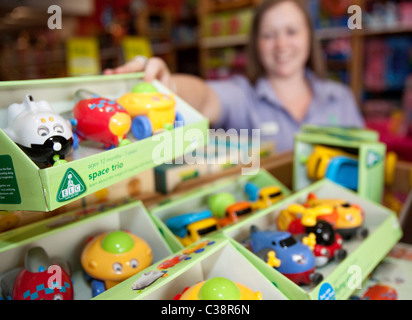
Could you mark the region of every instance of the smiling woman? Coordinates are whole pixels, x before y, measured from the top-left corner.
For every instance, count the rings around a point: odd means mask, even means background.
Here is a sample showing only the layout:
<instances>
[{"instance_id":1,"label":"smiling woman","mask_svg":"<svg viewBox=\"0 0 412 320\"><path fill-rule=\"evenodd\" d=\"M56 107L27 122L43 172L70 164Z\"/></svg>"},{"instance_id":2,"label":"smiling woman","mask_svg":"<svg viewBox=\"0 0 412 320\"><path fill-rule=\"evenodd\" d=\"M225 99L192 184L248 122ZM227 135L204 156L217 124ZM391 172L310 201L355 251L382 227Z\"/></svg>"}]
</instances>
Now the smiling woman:
<instances>
[{"instance_id":1,"label":"smiling woman","mask_svg":"<svg viewBox=\"0 0 412 320\"><path fill-rule=\"evenodd\" d=\"M225 80L206 81L193 75L171 74L165 62L157 57L151 58L144 64L137 59L133 60L118 68L105 70L105 74L144 71L146 81L159 80L207 117L214 128L245 130L251 135L253 129L259 129L261 139L274 141L278 152L293 150L294 136L303 124L361 127L364 123L352 93L348 87L324 78L325 70L322 61L322 56L315 39L311 21L304 0L264 0L255 9L249 41L247 76L234 76Z\"/></svg>"}]
</instances>

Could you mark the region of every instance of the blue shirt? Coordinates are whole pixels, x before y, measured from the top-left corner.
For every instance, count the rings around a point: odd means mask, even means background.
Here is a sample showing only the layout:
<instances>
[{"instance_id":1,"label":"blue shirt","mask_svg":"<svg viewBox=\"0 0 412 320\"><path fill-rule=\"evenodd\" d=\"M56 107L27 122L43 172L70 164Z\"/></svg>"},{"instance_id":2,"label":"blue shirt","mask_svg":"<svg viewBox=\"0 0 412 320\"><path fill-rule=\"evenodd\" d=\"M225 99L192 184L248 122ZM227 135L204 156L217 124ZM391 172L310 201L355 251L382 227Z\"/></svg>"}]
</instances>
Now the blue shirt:
<instances>
[{"instance_id":1,"label":"blue shirt","mask_svg":"<svg viewBox=\"0 0 412 320\"><path fill-rule=\"evenodd\" d=\"M212 127L226 130L233 129L238 130L247 128L250 135L252 129L261 129L260 134L262 140L270 139L275 141L277 152L293 150L295 134L299 132L302 124L307 124L327 126L358 127L364 127L364 121L350 88L335 81L319 79L312 71L307 71L306 76L312 88L313 98L304 119L300 122L296 121L282 105L267 78L259 78L254 87L245 76L235 76L226 80L211 80L206 83L214 90L220 99L222 112L220 118Z\"/></svg>"}]
</instances>

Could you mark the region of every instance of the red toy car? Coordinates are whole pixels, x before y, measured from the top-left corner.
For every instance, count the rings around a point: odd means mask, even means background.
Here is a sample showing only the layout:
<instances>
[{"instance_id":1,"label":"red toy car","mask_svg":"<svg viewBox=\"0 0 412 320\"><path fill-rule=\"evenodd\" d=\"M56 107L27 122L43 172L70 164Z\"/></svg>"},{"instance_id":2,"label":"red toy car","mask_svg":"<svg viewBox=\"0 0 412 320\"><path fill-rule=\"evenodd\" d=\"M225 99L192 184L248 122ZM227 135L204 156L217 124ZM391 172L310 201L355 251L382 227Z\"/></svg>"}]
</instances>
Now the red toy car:
<instances>
[{"instance_id":1,"label":"red toy car","mask_svg":"<svg viewBox=\"0 0 412 320\"><path fill-rule=\"evenodd\" d=\"M314 247L313 252L315 256L316 266L319 267L323 266L333 259L337 261L341 261L345 258L347 254L346 250L342 248L343 242L342 236L334 230L332 226L327 222L322 220L318 220L315 226L311 227L306 227L306 233L310 234L311 233L315 234L316 238L316 243Z\"/></svg>"},{"instance_id":2,"label":"red toy car","mask_svg":"<svg viewBox=\"0 0 412 320\"><path fill-rule=\"evenodd\" d=\"M75 130L75 134L78 136L79 142L85 140L89 140L103 144L106 149L118 146L121 141L129 142L126 137L131 127L131 117L121 105L114 101L95 96L78 101L73 110ZM87 95L87 93L77 93L78 96Z\"/></svg>"}]
</instances>

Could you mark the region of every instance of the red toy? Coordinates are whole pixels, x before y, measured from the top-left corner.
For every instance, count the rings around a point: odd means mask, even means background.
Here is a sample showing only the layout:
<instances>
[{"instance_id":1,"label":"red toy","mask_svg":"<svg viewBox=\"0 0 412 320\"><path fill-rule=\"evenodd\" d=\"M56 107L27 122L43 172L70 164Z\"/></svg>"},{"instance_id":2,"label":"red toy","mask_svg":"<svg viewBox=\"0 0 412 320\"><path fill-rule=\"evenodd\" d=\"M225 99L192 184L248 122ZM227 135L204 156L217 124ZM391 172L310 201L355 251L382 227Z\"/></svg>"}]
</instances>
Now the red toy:
<instances>
[{"instance_id":1,"label":"red toy","mask_svg":"<svg viewBox=\"0 0 412 320\"><path fill-rule=\"evenodd\" d=\"M33 247L27 251L24 264L24 268L14 269L5 274L1 282L1 286L2 292L6 299L17 300L73 300L74 296L73 285L70 277L67 271L60 265L52 263L44 249L40 247Z\"/></svg>"},{"instance_id":2,"label":"red toy","mask_svg":"<svg viewBox=\"0 0 412 320\"><path fill-rule=\"evenodd\" d=\"M131 117L123 107L115 101L99 97L85 91L80 91L75 95L80 96L87 96L87 98L81 99L79 100L73 110L75 130L80 142L84 140L90 140L96 142L103 143L105 148L109 149L130 142L126 138L127 133L130 131L131 125Z\"/></svg>"},{"instance_id":3,"label":"red toy","mask_svg":"<svg viewBox=\"0 0 412 320\"><path fill-rule=\"evenodd\" d=\"M333 229L333 227L327 222L323 220L317 221L315 226L311 227L306 227L306 233L313 233L316 238L316 244L314 245L313 252L315 256L316 266L321 267L325 265L333 259L339 262L346 258L347 254L346 250L343 247L343 240L341 235Z\"/></svg>"}]
</instances>

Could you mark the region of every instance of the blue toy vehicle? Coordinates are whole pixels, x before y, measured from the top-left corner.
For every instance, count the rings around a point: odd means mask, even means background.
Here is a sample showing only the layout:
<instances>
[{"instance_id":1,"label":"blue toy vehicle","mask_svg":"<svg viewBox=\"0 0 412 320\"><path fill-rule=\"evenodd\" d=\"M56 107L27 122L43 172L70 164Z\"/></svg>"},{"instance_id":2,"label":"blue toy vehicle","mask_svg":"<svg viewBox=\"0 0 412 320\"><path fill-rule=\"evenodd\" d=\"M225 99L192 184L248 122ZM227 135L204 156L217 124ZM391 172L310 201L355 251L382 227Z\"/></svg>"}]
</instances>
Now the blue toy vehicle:
<instances>
[{"instance_id":1,"label":"blue toy vehicle","mask_svg":"<svg viewBox=\"0 0 412 320\"><path fill-rule=\"evenodd\" d=\"M312 284L316 285L323 280L323 276L315 271L316 264L314 255L310 248L302 243L295 240L289 232L269 231L259 231L256 226L252 226L250 231L251 241L251 250L259 257L298 285L308 285Z\"/></svg>"},{"instance_id":2,"label":"blue toy vehicle","mask_svg":"<svg viewBox=\"0 0 412 320\"><path fill-rule=\"evenodd\" d=\"M358 188L358 161L354 159L348 157L342 156L337 156L330 160L325 176L329 179L349 189L356 191Z\"/></svg>"}]
</instances>

